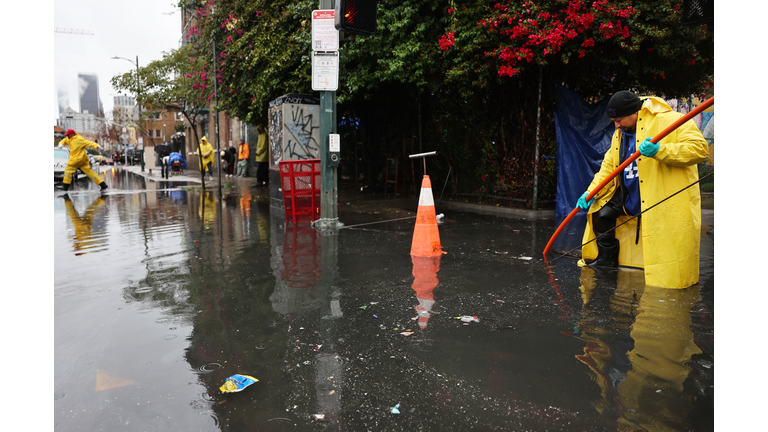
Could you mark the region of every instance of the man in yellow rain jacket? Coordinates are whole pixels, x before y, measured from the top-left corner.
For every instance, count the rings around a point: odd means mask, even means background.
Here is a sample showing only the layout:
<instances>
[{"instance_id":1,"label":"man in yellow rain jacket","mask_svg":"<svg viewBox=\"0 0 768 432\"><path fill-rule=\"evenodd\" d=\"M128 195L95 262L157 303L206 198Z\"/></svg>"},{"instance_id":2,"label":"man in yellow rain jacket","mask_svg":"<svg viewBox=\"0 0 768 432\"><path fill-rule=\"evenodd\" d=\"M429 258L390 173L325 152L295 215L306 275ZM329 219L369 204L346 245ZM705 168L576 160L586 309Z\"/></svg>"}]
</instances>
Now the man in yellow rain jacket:
<instances>
[{"instance_id":1,"label":"man in yellow rain jacket","mask_svg":"<svg viewBox=\"0 0 768 432\"><path fill-rule=\"evenodd\" d=\"M698 181L697 164L708 158L708 144L693 121L687 122L669 134L655 145L650 140L682 116L657 96L641 98L628 91L620 91L612 96L608 105L608 114L616 127L609 150L606 152L601 168L584 194L578 201L578 208L589 209L583 243L591 242L582 248L582 262L600 266L618 266L619 242L610 228L615 226L617 218L624 215L635 216L665 199L671 197L648 212L642 214L637 231L642 241L642 266L645 271L646 284L669 288L683 288L698 283L701 216L701 202L699 186L684 188ZM587 195L637 149L642 155L598 192L590 202L586 202Z\"/></svg>"},{"instance_id":2,"label":"man in yellow rain jacket","mask_svg":"<svg viewBox=\"0 0 768 432\"><path fill-rule=\"evenodd\" d=\"M257 170L257 186L268 186L269 182L268 169L269 162L268 143L268 139L266 134L262 125L257 125L258 139L256 150L256 161L258 165Z\"/></svg>"},{"instance_id":3,"label":"man in yellow rain jacket","mask_svg":"<svg viewBox=\"0 0 768 432\"><path fill-rule=\"evenodd\" d=\"M214 154L212 145L208 142L206 137L202 136L199 149L195 153L199 155L200 163L200 168L202 173L208 172L209 180L213 179L212 178L212 168L214 160Z\"/></svg>"},{"instance_id":4,"label":"man in yellow rain jacket","mask_svg":"<svg viewBox=\"0 0 768 432\"><path fill-rule=\"evenodd\" d=\"M78 168L90 179L100 186L101 190L105 190L108 187L102 178L97 175L90 167L89 158L85 148L102 148L97 144L89 141L78 134L72 129L68 129L66 133L66 137L60 141L58 147L68 146L70 154L68 162L64 172L63 183L64 190L68 190L72 181L72 177L76 172Z\"/></svg>"}]
</instances>

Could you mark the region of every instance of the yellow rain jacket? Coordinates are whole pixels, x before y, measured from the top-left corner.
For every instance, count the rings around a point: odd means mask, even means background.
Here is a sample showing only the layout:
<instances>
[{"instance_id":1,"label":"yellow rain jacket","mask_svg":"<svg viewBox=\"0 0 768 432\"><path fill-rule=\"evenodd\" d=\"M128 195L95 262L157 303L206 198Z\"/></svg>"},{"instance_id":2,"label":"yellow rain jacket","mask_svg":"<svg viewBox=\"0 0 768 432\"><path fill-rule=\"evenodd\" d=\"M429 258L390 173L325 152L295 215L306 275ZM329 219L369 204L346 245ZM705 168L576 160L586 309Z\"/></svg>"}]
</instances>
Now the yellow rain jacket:
<instances>
[{"instance_id":1,"label":"yellow rain jacket","mask_svg":"<svg viewBox=\"0 0 768 432\"><path fill-rule=\"evenodd\" d=\"M617 236L620 242L619 264L644 268L646 284L669 288L685 288L698 282L701 218L701 202L699 186L695 185L667 200L642 215L640 232L641 252L629 255L630 246L635 243L636 231L636 221L626 225L630 228L623 231L632 234L623 240L618 229ZM698 180L697 164L707 159L709 152L708 144L693 121L688 121L661 140L658 152L651 158L640 156L637 160L642 212ZM658 97L646 97L639 112L636 131L636 148L648 137L654 137L683 115L672 111L670 106ZM621 131L617 129L599 170L588 189L589 193L620 165L620 155ZM599 210L608 202L619 187L619 177L617 176L594 196L595 201L589 209L583 244L595 238L591 215ZM598 252L596 242L591 242L582 248L582 256L584 260L596 259ZM618 224L627 218L619 218Z\"/></svg>"},{"instance_id":2,"label":"yellow rain jacket","mask_svg":"<svg viewBox=\"0 0 768 432\"><path fill-rule=\"evenodd\" d=\"M66 137L59 142L59 145L68 146L70 151L70 156L67 164L74 167L79 167L89 164L89 159L86 150L87 147L97 148L98 144L89 141L78 134L77 134L70 138Z\"/></svg>"},{"instance_id":3,"label":"yellow rain jacket","mask_svg":"<svg viewBox=\"0 0 768 432\"><path fill-rule=\"evenodd\" d=\"M206 137L205 136L201 138L200 148L195 152L199 157L202 151L202 156L200 157L201 163L201 170L206 170L209 163L214 163L214 154L212 145L208 142Z\"/></svg>"},{"instance_id":4,"label":"yellow rain jacket","mask_svg":"<svg viewBox=\"0 0 768 432\"><path fill-rule=\"evenodd\" d=\"M269 160L268 145L268 139L266 133L263 132L258 134L258 140L256 150L256 162L266 162Z\"/></svg>"}]
</instances>

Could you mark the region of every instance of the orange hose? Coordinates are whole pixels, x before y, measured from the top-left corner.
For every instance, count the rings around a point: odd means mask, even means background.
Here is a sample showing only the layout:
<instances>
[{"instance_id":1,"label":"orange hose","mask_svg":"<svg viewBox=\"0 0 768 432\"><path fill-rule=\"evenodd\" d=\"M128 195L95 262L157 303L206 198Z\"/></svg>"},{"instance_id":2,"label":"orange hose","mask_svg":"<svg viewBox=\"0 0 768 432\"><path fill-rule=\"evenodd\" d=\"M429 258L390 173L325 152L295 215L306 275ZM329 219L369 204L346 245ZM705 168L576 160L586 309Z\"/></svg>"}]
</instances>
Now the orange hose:
<instances>
[{"instance_id":1,"label":"orange hose","mask_svg":"<svg viewBox=\"0 0 768 432\"><path fill-rule=\"evenodd\" d=\"M679 119L650 140L654 143L657 143L667 135L682 125L689 120L714 104L714 96L713 96ZM586 198L587 203L608 183L625 168L641 155L639 151L637 151L618 167L591 192L590 192ZM543 252L544 256L548 254L556 239L574 216L579 212L580 209L577 205L563 221L550 239Z\"/></svg>"}]
</instances>

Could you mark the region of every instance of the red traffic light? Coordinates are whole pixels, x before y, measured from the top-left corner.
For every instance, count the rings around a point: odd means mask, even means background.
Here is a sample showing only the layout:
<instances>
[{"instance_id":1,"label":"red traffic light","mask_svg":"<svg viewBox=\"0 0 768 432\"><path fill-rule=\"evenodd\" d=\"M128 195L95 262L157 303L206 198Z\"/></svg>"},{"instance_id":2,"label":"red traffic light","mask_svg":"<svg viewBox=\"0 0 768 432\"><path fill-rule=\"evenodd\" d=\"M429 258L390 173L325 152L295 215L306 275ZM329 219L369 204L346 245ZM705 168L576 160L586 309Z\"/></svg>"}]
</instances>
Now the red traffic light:
<instances>
[{"instance_id":1,"label":"red traffic light","mask_svg":"<svg viewBox=\"0 0 768 432\"><path fill-rule=\"evenodd\" d=\"M337 30L352 34L371 35L375 34L377 23L377 0L336 0L335 17L335 27Z\"/></svg>"}]
</instances>

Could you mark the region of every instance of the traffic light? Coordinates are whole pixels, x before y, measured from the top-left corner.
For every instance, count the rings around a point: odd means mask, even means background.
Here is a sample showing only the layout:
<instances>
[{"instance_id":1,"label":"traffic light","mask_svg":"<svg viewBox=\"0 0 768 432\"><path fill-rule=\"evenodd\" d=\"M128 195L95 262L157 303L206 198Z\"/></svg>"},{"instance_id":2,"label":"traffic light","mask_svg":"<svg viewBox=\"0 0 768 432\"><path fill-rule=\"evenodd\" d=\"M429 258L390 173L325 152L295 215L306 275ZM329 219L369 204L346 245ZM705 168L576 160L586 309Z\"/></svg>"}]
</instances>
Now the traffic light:
<instances>
[{"instance_id":1,"label":"traffic light","mask_svg":"<svg viewBox=\"0 0 768 432\"><path fill-rule=\"evenodd\" d=\"M335 15L335 28L346 33L365 35L372 35L376 32L377 20L377 0L336 0Z\"/></svg>"}]
</instances>

